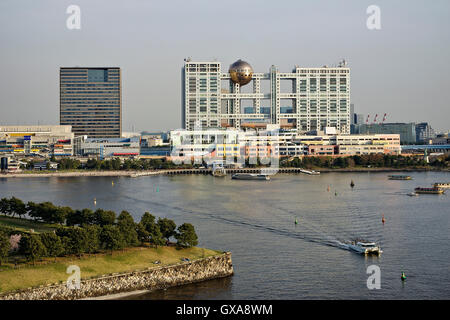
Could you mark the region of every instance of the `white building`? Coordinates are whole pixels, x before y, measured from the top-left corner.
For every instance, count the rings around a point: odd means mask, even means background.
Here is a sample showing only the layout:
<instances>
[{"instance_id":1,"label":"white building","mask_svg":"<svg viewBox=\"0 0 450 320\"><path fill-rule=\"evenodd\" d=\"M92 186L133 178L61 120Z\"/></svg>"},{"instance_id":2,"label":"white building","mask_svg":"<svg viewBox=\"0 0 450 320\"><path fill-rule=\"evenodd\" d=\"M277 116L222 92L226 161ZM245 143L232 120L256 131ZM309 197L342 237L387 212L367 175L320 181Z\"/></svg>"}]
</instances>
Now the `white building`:
<instances>
[{"instance_id":1,"label":"white building","mask_svg":"<svg viewBox=\"0 0 450 320\"><path fill-rule=\"evenodd\" d=\"M271 67L268 73L254 73L250 65L243 61L239 60L233 64L228 72L221 72L221 62L196 62L186 59L182 71L182 127L192 131L198 124L205 128L230 127L243 128L266 124L277 124L284 128L294 128L300 133L316 130L321 130L326 127L334 127L340 132L346 134L350 133L350 69L346 67L345 61L341 62L338 67L330 67L308 68L296 66L291 72L284 73L279 71L275 66ZM244 90L247 83L251 86L251 90ZM222 87L222 82L229 83L227 88ZM244 113L244 108L251 111ZM264 92L263 88L269 88Z\"/></svg>"}]
</instances>

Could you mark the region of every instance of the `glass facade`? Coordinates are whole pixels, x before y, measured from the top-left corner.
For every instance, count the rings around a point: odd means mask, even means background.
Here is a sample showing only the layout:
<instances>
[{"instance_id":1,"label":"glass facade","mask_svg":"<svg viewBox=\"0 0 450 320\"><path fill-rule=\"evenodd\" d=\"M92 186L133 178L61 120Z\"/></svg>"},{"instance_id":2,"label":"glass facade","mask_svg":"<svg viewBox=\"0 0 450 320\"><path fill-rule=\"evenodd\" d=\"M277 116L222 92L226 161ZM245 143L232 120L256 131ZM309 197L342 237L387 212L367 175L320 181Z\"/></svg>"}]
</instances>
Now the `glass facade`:
<instances>
[{"instance_id":1,"label":"glass facade","mask_svg":"<svg viewBox=\"0 0 450 320\"><path fill-rule=\"evenodd\" d=\"M75 135L86 135L90 137L121 137L121 75L120 68L60 68L60 125L71 125Z\"/></svg>"}]
</instances>

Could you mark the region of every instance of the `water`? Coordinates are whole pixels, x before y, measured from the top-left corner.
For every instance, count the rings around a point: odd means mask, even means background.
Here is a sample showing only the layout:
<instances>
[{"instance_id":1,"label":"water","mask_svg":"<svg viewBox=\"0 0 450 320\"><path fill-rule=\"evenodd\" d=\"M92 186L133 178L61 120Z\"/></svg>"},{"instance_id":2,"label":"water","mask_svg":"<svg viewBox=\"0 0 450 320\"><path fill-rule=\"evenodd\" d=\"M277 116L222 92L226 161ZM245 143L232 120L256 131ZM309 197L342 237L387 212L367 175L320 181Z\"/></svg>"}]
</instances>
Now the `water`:
<instances>
[{"instance_id":1,"label":"water","mask_svg":"<svg viewBox=\"0 0 450 320\"><path fill-rule=\"evenodd\" d=\"M200 241L200 246L232 252L235 275L231 278L215 280L142 295L134 298L147 299L450 299L450 252L447 247L450 242L450 197L446 195L422 195L415 197L406 196L417 186L430 186L433 182L450 182L450 173L404 173L413 176L414 180L408 181L387 180L387 173L325 173L320 176L311 176L300 174L280 174L267 181L247 181L198 175L162 176L131 178L127 177L29 178L0 179L0 197L15 196L27 201L48 201L77 208L99 208L131 212L137 221L146 210L157 216L172 218L177 224L189 222L195 225ZM340 244L356 237L380 243L383 253L380 257L363 257L347 250ZM374 264L381 268L381 290L367 289L367 267ZM402 271L406 273L408 279L402 283L400 276ZM383 226L381 221L382 213L387 221ZM352 179L356 187L349 188Z\"/></svg>"}]
</instances>

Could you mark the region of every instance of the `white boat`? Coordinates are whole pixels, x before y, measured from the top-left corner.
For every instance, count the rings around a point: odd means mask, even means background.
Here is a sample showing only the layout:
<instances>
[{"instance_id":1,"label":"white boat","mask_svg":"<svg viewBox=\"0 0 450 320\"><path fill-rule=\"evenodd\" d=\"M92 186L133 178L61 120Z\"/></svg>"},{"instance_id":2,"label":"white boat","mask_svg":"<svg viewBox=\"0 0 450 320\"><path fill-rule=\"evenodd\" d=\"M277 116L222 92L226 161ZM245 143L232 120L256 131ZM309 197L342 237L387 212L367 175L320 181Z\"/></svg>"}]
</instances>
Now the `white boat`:
<instances>
[{"instance_id":1,"label":"white boat","mask_svg":"<svg viewBox=\"0 0 450 320\"><path fill-rule=\"evenodd\" d=\"M411 193L406 194L409 196L417 196L419 195L415 192L411 192Z\"/></svg>"},{"instance_id":2,"label":"white boat","mask_svg":"<svg viewBox=\"0 0 450 320\"><path fill-rule=\"evenodd\" d=\"M442 188L442 189L446 188L450 188L450 183L434 183L433 187L434 186L436 188Z\"/></svg>"},{"instance_id":3,"label":"white boat","mask_svg":"<svg viewBox=\"0 0 450 320\"><path fill-rule=\"evenodd\" d=\"M380 247L373 242L353 242L349 244L348 243L348 248L351 250L361 254L374 254L378 255L382 252Z\"/></svg>"},{"instance_id":4,"label":"white boat","mask_svg":"<svg viewBox=\"0 0 450 320\"><path fill-rule=\"evenodd\" d=\"M253 174L241 173L237 173L232 175L232 179L249 180L270 180L270 178L268 175L262 174Z\"/></svg>"}]
</instances>

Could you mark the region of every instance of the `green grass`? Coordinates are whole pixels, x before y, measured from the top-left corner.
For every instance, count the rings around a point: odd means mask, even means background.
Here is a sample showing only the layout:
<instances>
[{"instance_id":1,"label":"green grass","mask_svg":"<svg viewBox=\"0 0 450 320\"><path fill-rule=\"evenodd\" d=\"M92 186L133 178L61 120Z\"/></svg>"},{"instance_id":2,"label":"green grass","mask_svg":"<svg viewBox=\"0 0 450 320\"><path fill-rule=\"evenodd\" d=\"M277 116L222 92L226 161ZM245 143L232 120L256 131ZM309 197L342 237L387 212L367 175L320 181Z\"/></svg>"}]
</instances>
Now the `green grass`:
<instances>
[{"instance_id":1,"label":"green grass","mask_svg":"<svg viewBox=\"0 0 450 320\"><path fill-rule=\"evenodd\" d=\"M171 265L181 262L181 258L185 257L194 260L214 255L220 254L222 252L213 250L194 247L186 249L177 249L174 247L160 247L156 249L147 247L138 247L134 248L129 248L122 251L116 251L112 254L100 254L85 256L81 258L73 257L63 257L55 259L53 258L46 258L34 265L30 264L22 264L16 270L12 264L5 264L0 267L0 293L3 293L43 285L61 282L65 282L69 276L66 272L68 266L72 265L76 265L80 267L82 279L100 276L113 273L141 270L148 268ZM153 264L155 260L159 260L162 264Z\"/></svg>"},{"instance_id":2,"label":"green grass","mask_svg":"<svg viewBox=\"0 0 450 320\"><path fill-rule=\"evenodd\" d=\"M10 227L20 231L28 232L32 229L38 233L51 231L56 229L56 225L48 224L40 222L36 222L31 220L21 218L13 217L9 217L0 215L0 225Z\"/></svg>"}]
</instances>

